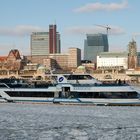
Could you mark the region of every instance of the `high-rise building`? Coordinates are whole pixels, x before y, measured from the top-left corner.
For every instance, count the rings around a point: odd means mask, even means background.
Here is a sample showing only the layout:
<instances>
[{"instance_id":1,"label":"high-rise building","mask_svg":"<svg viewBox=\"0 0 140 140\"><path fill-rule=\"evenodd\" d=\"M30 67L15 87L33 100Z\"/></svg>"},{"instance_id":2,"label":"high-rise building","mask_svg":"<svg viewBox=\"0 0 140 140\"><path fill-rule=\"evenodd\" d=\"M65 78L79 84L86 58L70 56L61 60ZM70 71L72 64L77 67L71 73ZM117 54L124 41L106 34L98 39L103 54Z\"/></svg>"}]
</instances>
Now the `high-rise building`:
<instances>
[{"instance_id":1,"label":"high-rise building","mask_svg":"<svg viewBox=\"0 0 140 140\"><path fill-rule=\"evenodd\" d=\"M85 39L84 44L84 59L86 60L90 60L94 62L96 62L96 58L98 53L103 52L107 52L109 51L108 38L106 34L102 34L101 33L97 34L87 34L87 39Z\"/></svg>"},{"instance_id":2,"label":"high-rise building","mask_svg":"<svg viewBox=\"0 0 140 140\"><path fill-rule=\"evenodd\" d=\"M60 53L60 35L57 31L57 29L56 25L49 25L49 48L50 46L49 50L50 48L50 53L54 53L52 54L56 53Z\"/></svg>"},{"instance_id":3,"label":"high-rise building","mask_svg":"<svg viewBox=\"0 0 140 140\"><path fill-rule=\"evenodd\" d=\"M48 55L50 53L49 42L49 33L47 32L33 32L31 35L31 56L40 55Z\"/></svg>"},{"instance_id":4,"label":"high-rise building","mask_svg":"<svg viewBox=\"0 0 140 140\"><path fill-rule=\"evenodd\" d=\"M60 43L60 35L56 30L56 25L50 25L49 28L49 32L33 32L31 35L31 56L40 55L47 55L52 53L52 54L56 53L60 53L61 52Z\"/></svg>"}]
</instances>

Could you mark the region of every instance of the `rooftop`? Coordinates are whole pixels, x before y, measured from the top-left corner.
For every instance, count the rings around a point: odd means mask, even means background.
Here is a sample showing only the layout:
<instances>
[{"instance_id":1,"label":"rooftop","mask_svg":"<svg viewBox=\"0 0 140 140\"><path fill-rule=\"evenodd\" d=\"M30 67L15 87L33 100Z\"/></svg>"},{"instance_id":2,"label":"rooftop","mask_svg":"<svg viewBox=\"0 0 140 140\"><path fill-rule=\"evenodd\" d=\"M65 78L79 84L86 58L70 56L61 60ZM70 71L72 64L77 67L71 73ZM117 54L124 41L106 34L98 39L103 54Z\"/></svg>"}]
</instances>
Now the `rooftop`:
<instances>
[{"instance_id":1,"label":"rooftop","mask_svg":"<svg viewBox=\"0 0 140 140\"><path fill-rule=\"evenodd\" d=\"M123 57L128 56L128 53L126 52L102 52L98 54L98 56L103 57Z\"/></svg>"}]
</instances>

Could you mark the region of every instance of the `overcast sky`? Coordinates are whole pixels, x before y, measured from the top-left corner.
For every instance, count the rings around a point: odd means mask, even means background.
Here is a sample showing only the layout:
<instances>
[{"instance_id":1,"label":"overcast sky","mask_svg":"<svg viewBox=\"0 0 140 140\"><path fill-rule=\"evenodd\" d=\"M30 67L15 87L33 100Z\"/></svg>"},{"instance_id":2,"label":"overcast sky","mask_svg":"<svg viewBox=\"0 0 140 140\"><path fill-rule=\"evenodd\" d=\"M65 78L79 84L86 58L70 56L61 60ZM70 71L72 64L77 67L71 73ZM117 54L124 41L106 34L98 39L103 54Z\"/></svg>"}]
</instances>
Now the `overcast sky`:
<instances>
[{"instance_id":1,"label":"overcast sky","mask_svg":"<svg viewBox=\"0 0 140 140\"><path fill-rule=\"evenodd\" d=\"M140 20L139 16L140 12L140 0L0 0L1 3L0 6L0 55L7 55L11 49L18 49L22 55L26 55L30 54L30 36L31 32L38 31L48 31L49 24L57 24L57 30L61 36L61 44L62 52L67 52L69 47L77 47L83 50L84 44L84 39L86 39L86 34L91 33L106 33L106 28L101 26L109 26L111 28L109 31L109 39L110 51L126 51L128 43L132 40L133 36L137 42L138 50L140 50ZM97 25L102 25L98 27Z\"/></svg>"}]
</instances>

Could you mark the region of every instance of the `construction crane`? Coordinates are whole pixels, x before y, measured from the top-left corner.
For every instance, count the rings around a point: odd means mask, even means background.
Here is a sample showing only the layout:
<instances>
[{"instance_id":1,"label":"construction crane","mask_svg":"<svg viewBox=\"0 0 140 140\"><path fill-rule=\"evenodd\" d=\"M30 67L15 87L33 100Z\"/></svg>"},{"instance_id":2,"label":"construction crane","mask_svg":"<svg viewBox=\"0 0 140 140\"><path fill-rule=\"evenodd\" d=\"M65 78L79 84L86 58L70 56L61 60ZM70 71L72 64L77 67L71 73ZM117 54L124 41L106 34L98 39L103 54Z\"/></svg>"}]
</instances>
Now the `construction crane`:
<instances>
[{"instance_id":1,"label":"construction crane","mask_svg":"<svg viewBox=\"0 0 140 140\"><path fill-rule=\"evenodd\" d=\"M140 36L140 33L132 33L132 40L136 40L136 37Z\"/></svg>"},{"instance_id":2,"label":"construction crane","mask_svg":"<svg viewBox=\"0 0 140 140\"><path fill-rule=\"evenodd\" d=\"M106 28L106 32L108 37L108 31L112 28L107 25L106 26L102 25L94 24L97 26L104 28Z\"/></svg>"}]
</instances>

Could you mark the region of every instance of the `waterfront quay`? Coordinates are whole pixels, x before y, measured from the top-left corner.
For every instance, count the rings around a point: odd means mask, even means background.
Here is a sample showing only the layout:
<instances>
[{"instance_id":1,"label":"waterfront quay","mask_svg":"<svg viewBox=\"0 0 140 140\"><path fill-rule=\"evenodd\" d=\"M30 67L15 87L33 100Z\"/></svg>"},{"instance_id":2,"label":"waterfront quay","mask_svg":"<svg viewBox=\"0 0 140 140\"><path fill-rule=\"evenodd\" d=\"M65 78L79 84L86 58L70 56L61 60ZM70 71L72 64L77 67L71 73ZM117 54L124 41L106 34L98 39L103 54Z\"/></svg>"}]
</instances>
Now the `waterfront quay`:
<instances>
[{"instance_id":1,"label":"waterfront quay","mask_svg":"<svg viewBox=\"0 0 140 140\"><path fill-rule=\"evenodd\" d=\"M138 72L133 71L133 72L128 71L124 72L107 71L98 71L96 70L90 73L92 76L100 81L107 82L116 82L114 81L121 79L119 80L124 81L128 83L135 84L139 84L140 82L140 73ZM30 71L23 73L22 73L18 71L10 71L7 70L0 73L0 79L6 78L10 78L25 79L30 79L47 80L51 80L47 78L48 74L45 74L44 71ZM80 71L79 73L84 73ZM55 73L57 74L57 70ZM64 71L63 74L65 74Z\"/></svg>"}]
</instances>

